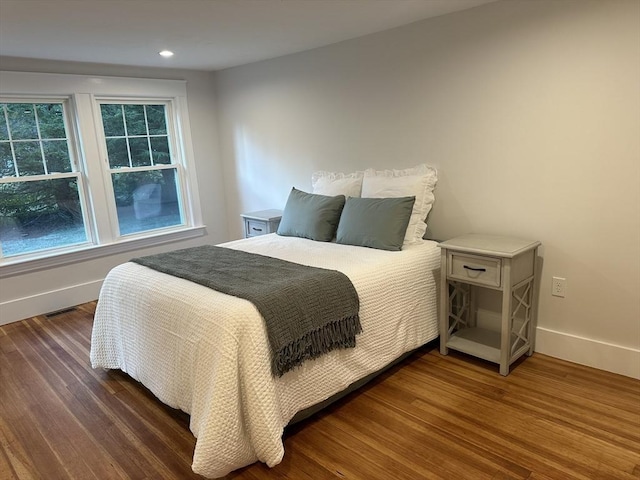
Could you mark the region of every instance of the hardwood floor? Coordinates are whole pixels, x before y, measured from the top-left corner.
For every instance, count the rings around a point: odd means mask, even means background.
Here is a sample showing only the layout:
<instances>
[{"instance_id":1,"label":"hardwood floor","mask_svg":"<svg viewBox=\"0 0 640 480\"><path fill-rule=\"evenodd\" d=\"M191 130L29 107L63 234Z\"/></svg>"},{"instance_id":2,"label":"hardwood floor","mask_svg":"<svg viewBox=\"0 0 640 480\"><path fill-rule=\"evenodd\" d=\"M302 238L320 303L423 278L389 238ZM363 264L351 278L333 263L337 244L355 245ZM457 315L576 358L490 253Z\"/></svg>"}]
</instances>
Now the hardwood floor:
<instances>
[{"instance_id":1,"label":"hardwood floor","mask_svg":"<svg viewBox=\"0 0 640 480\"><path fill-rule=\"evenodd\" d=\"M453 353L444 357L430 344L359 391L285 432L285 460L272 470L258 463L226 476L230 479L284 479L307 480L340 479L536 479L640 479L640 381L569 363L538 354L519 363L508 377L500 377L495 366ZM195 440L188 429L188 415L162 405L146 389L123 373L91 369L88 359L94 302L51 317L41 316L0 327L0 479L182 479L203 478L192 473L190 466Z\"/></svg>"}]
</instances>

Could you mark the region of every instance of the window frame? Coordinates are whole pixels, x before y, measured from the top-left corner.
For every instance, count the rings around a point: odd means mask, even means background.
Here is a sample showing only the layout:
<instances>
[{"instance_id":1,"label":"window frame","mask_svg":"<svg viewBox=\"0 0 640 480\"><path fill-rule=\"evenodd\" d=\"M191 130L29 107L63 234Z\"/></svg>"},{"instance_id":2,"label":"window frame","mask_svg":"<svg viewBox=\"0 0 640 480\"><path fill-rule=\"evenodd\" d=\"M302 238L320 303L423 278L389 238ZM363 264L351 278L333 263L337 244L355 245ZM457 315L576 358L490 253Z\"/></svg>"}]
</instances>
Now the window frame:
<instances>
[{"instance_id":1,"label":"window frame","mask_svg":"<svg viewBox=\"0 0 640 480\"><path fill-rule=\"evenodd\" d=\"M55 249L49 249L18 256L0 257L0 278L73 263L162 244L199 237L205 234L205 227L202 222L186 95L186 82L181 80L168 80L78 75L33 73L0 71L0 96L13 102L23 98L28 103L44 103L39 100L66 101L65 118L73 172L79 174L78 188L81 199L88 243ZM180 170L178 186L182 199L181 212L184 223L180 225L120 236L114 197L110 197L111 173L106 152L99 102L106 99L118 103L135 103L152 104L161 100L171 106L171 114L167 114L167 129L171 128L175 144L170 146L173 157L171 167ZM108 206L111 198L114 206Z\"/></svg>"},{"instance_id":2,"label":"window frame","mask_svg":"<svg viewBox=\"0 0 640 480\"><path fill-rule=\"evenodd\" d=\"M15 257L4 257L0 247L0 266L6 262L12 263L15 258L24 261L43 255L60 253L61 254L95 245L95 236L91 224L91 218L90 209L87 198L87 181L80 159L77 130L74 120L73 113L74 109L71 96L65 95L49 95L45 96L21 95L5 95L0 92L0 103L33 104L58 103L62 105L64 125L71 169L71 172L65 172L47 173L45 164L45 173L36 175L18 175L14 177L0 177L0 183L11 183L30 182L68 178L75 178L77 183L79 202L81 207L83 223L86 238L85 242L38 250ZM16 140L12 138L9 141L12 146L13 159L15 164L15 154L13 143L25 141L21 139ZM39 133L37 141L42 143L43 139Z\"/></svg>"},{"instance_id":3,"label":"window frame","mask_svg":"<svg viewBox=\"0 0 640 480\"><path fill-rule=\"evenodd\" d=\"M95 104L95 115L94 120L97 130L101 135L100 150L103 159L103 179L106 191L110 199L109 204L109 219L113 229L112 233L116 240L140 238L147 236L152 232L158 233L175 231L191 224L190 212L187 207L189 200L186 195L185 174L185 160L178 147L179 143L176 126L178 122L174 102L172 98L134 98L109 97L95 96L94 100ZM166 115L167 123L167 134L169 142L169 147L172 163L164 165L155 165L154 170L175 169L177 176L176 185L179 191L179 208L183 223L179 225L129 234L123 234L120 230L112 178L113 173L130 173L153 170L149 167L123 167L116 169L110 166L101 111L102 104L124 104L134 105L163 104L167 109Z\"/></svg>"}]
</instances>

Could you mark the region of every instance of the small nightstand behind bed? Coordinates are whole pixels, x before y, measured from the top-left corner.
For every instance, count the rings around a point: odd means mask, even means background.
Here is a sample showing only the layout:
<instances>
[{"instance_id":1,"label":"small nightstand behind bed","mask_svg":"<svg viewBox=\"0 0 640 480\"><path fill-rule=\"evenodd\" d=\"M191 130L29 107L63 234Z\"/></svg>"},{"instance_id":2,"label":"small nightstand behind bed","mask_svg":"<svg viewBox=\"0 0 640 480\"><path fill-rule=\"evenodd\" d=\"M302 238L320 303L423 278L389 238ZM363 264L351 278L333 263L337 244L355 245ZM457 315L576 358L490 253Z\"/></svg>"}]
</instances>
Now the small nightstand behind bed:
<instances>
[{"instance_id":1,"label":"small nightstand behind bed","mask_svg":"<svg viewBox=\"0 0 640 480\"><path fill-rule=\"evenodd\" d=\"M241 214L244 221L244 238L248 238L276 232L282 216L282 210L272 209L264 210Z\"/></svg>"}]
</instances>

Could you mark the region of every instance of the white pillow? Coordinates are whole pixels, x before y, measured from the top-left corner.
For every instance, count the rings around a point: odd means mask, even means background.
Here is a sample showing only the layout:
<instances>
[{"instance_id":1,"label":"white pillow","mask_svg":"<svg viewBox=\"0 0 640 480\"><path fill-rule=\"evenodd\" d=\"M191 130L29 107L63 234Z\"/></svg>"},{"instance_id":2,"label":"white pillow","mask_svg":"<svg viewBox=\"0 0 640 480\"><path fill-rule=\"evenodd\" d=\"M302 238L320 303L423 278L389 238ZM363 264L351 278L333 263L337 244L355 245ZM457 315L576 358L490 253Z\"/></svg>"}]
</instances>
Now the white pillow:
<instances>
[{"instance_id":1,"label":"white pillow","mask_svg":"<svg viewBox=\"0 0 640 480\"><path fill-rule=\"evenodd\" d=\"M421 241L425 233L427 225L425 221L435 199L433 193L437 180L437 173L436 168L423 164L416 167L403 170L390 170L378 171L371 169L365 170L362 188L362 197L377 198L416 196L409 224L405 235L404 244L409 244Z\"/></svg>"},{"instance_id":2,"label":"white pillow","mask_svg":"<svg viewBox=\"0 0 640 480\"><path fill-rule=\"evenodd\" d=\"M312 193L331 196L342 195L346 197L360 197L363 179L363 171L346 174L337 172L317 171L312 174Z\"/></svg>"}]
</instances>

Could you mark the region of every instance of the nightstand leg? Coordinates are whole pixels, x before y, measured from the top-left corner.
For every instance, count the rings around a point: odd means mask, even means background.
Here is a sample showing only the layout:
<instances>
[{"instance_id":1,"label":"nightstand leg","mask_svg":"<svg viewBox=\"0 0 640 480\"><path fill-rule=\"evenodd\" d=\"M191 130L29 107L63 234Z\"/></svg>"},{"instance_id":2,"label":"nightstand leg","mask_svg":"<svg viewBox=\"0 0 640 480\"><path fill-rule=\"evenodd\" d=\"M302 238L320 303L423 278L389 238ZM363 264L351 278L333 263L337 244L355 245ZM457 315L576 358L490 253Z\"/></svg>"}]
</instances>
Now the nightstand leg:
<instances>
[{"instance_id":1,"label":"nightstand leg","mask_svg":"<svg viewBox=\"0 0 640 480\"><path fill-rule=\"evenodd\" d=\"M531 317L529 325L529 333L528 337L530 345L527 355L530 356L535 352L535 344L537 324L537 311L539 282L540 274L539 270L540 266L540 260L538 256L538 247L534 251L534 273L532 282L531 303Z\"/></svg>"},{"instance_id":2,"label":"nightstand leg","mask_svg":"<svg viewBox=\"0 0 640 480\"><path fill-rule=\"evenodd\" d=\"M508 376L511 356L511 322L512 296L511 273L511 263L510 259L504 259L503 272L503 282L504 288L502 293L501 332L500 365L500 374L504 376Z\"/></svg>"},{"instance_id":3,"label":"nightstand leg","mask_svg":"<svg viewBox=\"0 0 640 480\"><path fill-rule=\"evenodd\" d=\"M440 342L440 352L443 356L448 354L447 341L448 343L449 317L449 284L447 280L447 260L446 249L442 249L441 258L441 275L440 310L439 324Z\"/></svg>"}]
</instances>

